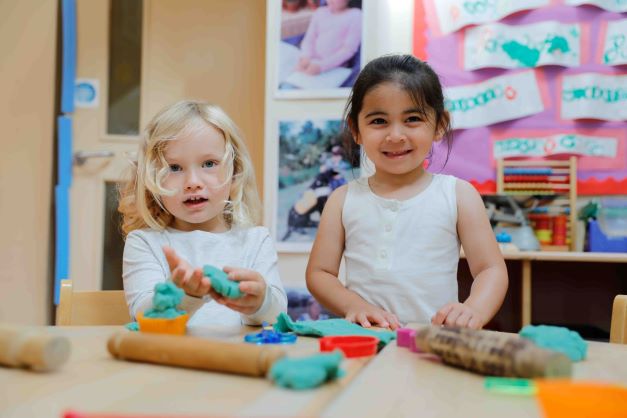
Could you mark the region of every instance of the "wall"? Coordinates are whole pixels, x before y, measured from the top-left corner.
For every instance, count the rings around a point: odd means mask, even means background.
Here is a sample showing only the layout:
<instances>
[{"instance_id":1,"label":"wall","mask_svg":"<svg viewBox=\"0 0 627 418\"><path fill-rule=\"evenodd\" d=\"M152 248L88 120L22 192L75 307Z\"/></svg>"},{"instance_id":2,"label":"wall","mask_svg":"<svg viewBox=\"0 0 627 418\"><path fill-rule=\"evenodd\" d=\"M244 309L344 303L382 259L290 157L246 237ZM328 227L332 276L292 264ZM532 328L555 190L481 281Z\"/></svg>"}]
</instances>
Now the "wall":
<instances>
[{"instance_id":1,"label":"wall","mask_svg":"<svg viewBox=\"0 0 627 418\"><path fill-rule=\"evenodd\" d=\"M264 213L265 224L273 230L274 214L277 196L277 162L278 120L283 119L298 119L320 116L325 117L334 116L340 119L347 99L305 100L278 100L273 97L275 83L280 23L280 0L267 0L266 69L265 118ZM364 12L364 28L362 42L365 62L387 53L412 53L413 9L413 0L382 1L378 0L364 0L362 8ZM286 286L304 286L305 275L308 253L284 253L279 253L279 267L282 280Z\"/></svg>"},{"instance_id":2,"label":"wall","mask_svg":"<svg viewBox=\"0 0 627 418\"><path fill-rule=\"evenodd\" d=\"M29 324L47 324L50 319L50 284L52 280L50 254L53 164L56 42L57 36L57 0L21 0L0 2L0 101L0 124L2 128L0 172L0 213L3 229L0 239L0 321Z\"/></svg>"}]
</instances>

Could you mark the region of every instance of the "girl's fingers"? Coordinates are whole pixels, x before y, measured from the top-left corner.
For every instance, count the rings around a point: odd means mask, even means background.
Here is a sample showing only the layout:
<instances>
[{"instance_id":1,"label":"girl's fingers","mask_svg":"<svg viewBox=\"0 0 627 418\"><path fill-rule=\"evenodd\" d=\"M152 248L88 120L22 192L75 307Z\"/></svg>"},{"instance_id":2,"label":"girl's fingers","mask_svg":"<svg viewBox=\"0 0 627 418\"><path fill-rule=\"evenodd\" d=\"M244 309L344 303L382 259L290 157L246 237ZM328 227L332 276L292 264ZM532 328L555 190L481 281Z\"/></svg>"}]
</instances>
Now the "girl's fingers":
<instances>
[{"instance_id":1,"label":"girl's fingers","mask_svg":"<svg viewBox=\"0 0 627 418\"><path fill-rule=\"evenodd\" d=\"M247 281L245 282L240 282L239 287L240 291L248 295L257 296L261 295L265 293L265 288L264 284L260 282Z\"/></svg>"},{"instance_id":2,"label":"girl's fingers","mask_svg":"<svg viewBox=\"0 0 627 418\"><path fill-rule=\"evenodd\" d=\"M456 322L460 315L461 315L462 311L458 309L452 309L450 313L447 316L444 322L444 325L449 326L455 326Z\"/></svg>"},{"instance_id":3,"label":"girl's fingers","mask_svg":"<svg viewBox=\"0 0 627 418\"><path fill-rule=\"evenodd\" d=\"M481 329L481 325L480 322L477 317L474 316L469 320L468 325L469 328L478 330Z\"/></svg>"},{"instance_id":4,"label":"girl's fingers","mask_svg":"<svg viewBox=\"0 0 627 418\"><path fill-rule=\"evenodd\" d=\"M363 313L359 313L356 318L358 323L362 326L365 327L370 327L371 325L371 324L367 318L367 316L366 314L362 312Z\"/></svg>"},{"instance_id":5,"label":"girl's fingers","mask_svg":"<svg viewBox=\"0 0 627 418\"><path fill-rule=\"evenodd\" d=\"M459 317L457 319L455 323L456 326L461 327L468 327L469 322L472 317L472 314L468 311L464 311L466 312L461 313Z\"/></svg>"},{"instance_id":6,"label":"girl's fingers","mask_svg":"<svg viewBox=\"0 0 627 418\"><path fill-rule=\"evenodd\" d=\"M349 322L354 323L356 318L355 319L355 314L351 312L350 312L345 316L345 320L347 320Z\"/></svg>"},{"instance_id":7,"label":"girl's fingers","mask_svg":"<svg viewBox=\"0 0 627 418\"><path fill-rule=\"evenodd\" d=\"M388 322L381 313L377 312L367 316L371 319L376 325L377 325L381 327L386 328L389 326Z\"/></svg>"},{"instance_id":8,"label":"girl's fingers","mask_svg":"<svg viewBox=\"0 0 627 418\"><path fill-rule=\"evenodd\" d=\"M386 318L388 321L389 325L392 330L396 330L400 326L399 322L397 318L394 314L386 313Z\"/></svg>"},{"instance_id":9,"label":"girl's fingers","mask_svg":"<svg viewBox=\"0 0 627 418\"><path fill-rule=\"evenodd\" d=\"M443 325L448 316L452 309L453 309L454 305L450 304L446 305L438 311L434 317L433 316L432 323L434 325Z\"/></svg>"},{"instance_id":10,"label":"girl's fingers","mask_svg":"<svg viewBox=\"0 0 627 418\"><path fill-rule=\"evenodd\" d=\"M172 271L177 267L179 263L179 259L175 252L172 248L165 246L162 249L166 258L166 259L171 272Z\"/></svg>"},{"instance_id":11,"label":"girl's fingers","mask_svg":"<svg viewBox=\"0 0 627 418\"><path fill-rule=\"evenodd\" d=\"M172 280L177 286L182 287L182 281L184 277L184 273L182 269L177 267L172 271L171 278Z\"/></svg>"}]
</instances>

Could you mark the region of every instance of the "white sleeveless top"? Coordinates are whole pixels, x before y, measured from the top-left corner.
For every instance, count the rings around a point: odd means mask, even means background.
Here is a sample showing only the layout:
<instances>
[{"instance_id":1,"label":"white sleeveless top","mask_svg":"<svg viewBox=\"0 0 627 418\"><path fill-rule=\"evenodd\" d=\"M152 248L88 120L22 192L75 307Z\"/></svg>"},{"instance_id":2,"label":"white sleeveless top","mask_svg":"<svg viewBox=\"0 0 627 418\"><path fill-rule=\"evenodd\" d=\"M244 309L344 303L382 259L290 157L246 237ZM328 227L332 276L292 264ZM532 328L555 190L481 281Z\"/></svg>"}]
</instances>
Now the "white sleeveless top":
<instances>
[{"instance_id":1,"label":"white sleeveless top","mask_svg":"<svg viewBox=\"0 0 627 418\"><path fill-rule=\"evenodd\" d=\"M416 322L427 323L436 312L447 303L458 301L457 271L460 247L457 230L456 178L450 175L433 175L431 183L418 195L403 201L383 198L372 193L366 178L350 181L342 212L342 221L345 231L345 243L346 287L355 292L367 301L397 315L401 323Z\"/></svg>"}]
</instances>

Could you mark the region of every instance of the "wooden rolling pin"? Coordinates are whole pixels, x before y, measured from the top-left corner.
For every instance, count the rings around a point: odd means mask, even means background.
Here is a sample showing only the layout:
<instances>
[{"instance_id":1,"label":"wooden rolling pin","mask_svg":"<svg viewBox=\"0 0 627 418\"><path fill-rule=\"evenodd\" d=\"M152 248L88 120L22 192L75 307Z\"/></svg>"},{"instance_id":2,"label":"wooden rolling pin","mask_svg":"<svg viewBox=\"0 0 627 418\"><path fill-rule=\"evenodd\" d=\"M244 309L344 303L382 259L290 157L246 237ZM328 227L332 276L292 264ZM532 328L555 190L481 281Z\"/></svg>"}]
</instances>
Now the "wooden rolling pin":
<instances>
[{"instance_id":1,"label":"wooden rolling pin","mask_svg":"<svg viewBox=\"0 0 627 418\"><path fill-rule=\"evenodd\" d=\"M37 371L51 371L57 369L66 362L69 357L71 349L70 342L66 337L47 334L43 329L34 327L20 326L16 326L5 324L0 324L0 364L11 367L22 367Z\"/></svg>"},{"instance_id":2,"label":"wooden rolling pin","mask_svg":"<svg viewBox=\"0 0 627 418\"><path fill-rule=\"evenodd\" d=\"M115 358L127 360L222 372L255 376L265 376L274 362L285 355L285 351L279 347L238 343L231 343L188 336L181 336L135 332L120 332L110 337L108 341L108 350Z\"/></svg>"},{"instance_id":3,"label":"wooden rolling pin","mask_svg":"<svg viewBox=\"0 0 627 418\"><path fill-rule=\"evenodd\" d=\"M569 358L563 354L540 348L530 341L521 338L516 335L483 330L479 331L465 328L454 328L430 326L416 329L416 347L422 351L435 354L441 358L444 363L487 375L528 378L543 377L570 377L572 372L572 364Z\"/></svg>"}]
</instances>

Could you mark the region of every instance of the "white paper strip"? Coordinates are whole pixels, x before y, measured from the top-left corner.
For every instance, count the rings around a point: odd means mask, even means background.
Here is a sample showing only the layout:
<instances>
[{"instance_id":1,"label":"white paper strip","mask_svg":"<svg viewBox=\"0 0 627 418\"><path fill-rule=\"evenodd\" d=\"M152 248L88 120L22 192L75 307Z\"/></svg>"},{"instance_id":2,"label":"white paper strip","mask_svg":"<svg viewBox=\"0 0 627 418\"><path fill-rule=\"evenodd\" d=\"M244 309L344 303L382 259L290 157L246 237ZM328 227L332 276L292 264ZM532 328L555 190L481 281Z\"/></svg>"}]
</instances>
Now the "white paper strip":
<instances>
[{"instance_id":1,"label":"white paper strip","mask_svg":"<svg viewBox=\"0 0 627 418\"><path fill-rule=\"evenodd\" d=\"M614 12L623 12L627 11L627 1L623 0L567 0L564 2L568 5L576 6L585 4L594 5L606 10Z\"/></svg>"},{"instance_id":2,"label":"white paper strip","mask_svg":"<svg viewBox=\"0 0 627 418\"><path fill-rule=\"evenodd\" d=\"M488 125L504 121L520 118L542 112L544 108L538 84L533 69L521 72L496 77L480 83L462 86L445 88L445 104L452 117L452 124L454 129L462 129Z\"/></svg>"},{"instance_id":3,"label":"white paper strip","mask_svg":"<svg viewBox=\"0 0 627 418\"><path fill-rule=\"evenodd\" d=\"M563 77L561 96L561 119L574 119L589 118L616 121L627 120L627 75L614 76L596 73L585 73Z\"/></svg>"},{"instance_id":4,"label":"white paper strip","mask_svg":"<svg viewBox=\"0 0 627 418\"><path fill-rule=\"evenodd\" d=\"M557 134L543 137L514 137L495 141L493 145L493 153L495 159L501 158L520 157L541 157L558 154L575 154L584 156L616 158L618 142L616 138L587 136L575 134Z\"/></svg>"},{"instance_id":5,"label":"white paper strip","mask_svg":"<svg viewBox=\"0 0 627 418\"><path fill-rule=\"evenodd\" d=\"M534 24L513 26L496 23L470 28L465 31L464 46L464 69L471 70L488 67L505 68L538 67L544 65L579 66L581 61L581 28L579 24L562 24L553 20Z\"/></svg>"},{"instance_id":6,"label":"white paper strip","mask_svg":"<svg viewBox=\"0 0 627 418\"><path fill-rule=\"evenodd\" d=\"M627 19L612 21L608 22L604 42L602 62L607 65L616 65L627 64Z\"/></svg>"},{"instance_id":7,"label":"white paper strip","mask_svg":"<svg viewBox=\"0 0 627 418\"><path fill-rule=\"evenodd\" d=\"M527 10L545 6L550 4L550 0L527 0L523 1L517 0L431 0L432 4L435 9L440 29L443 34L450 33L465 26L472 24L478 24L496 21L506 16L521 10Z\"/></svg>"}]
</instances>

